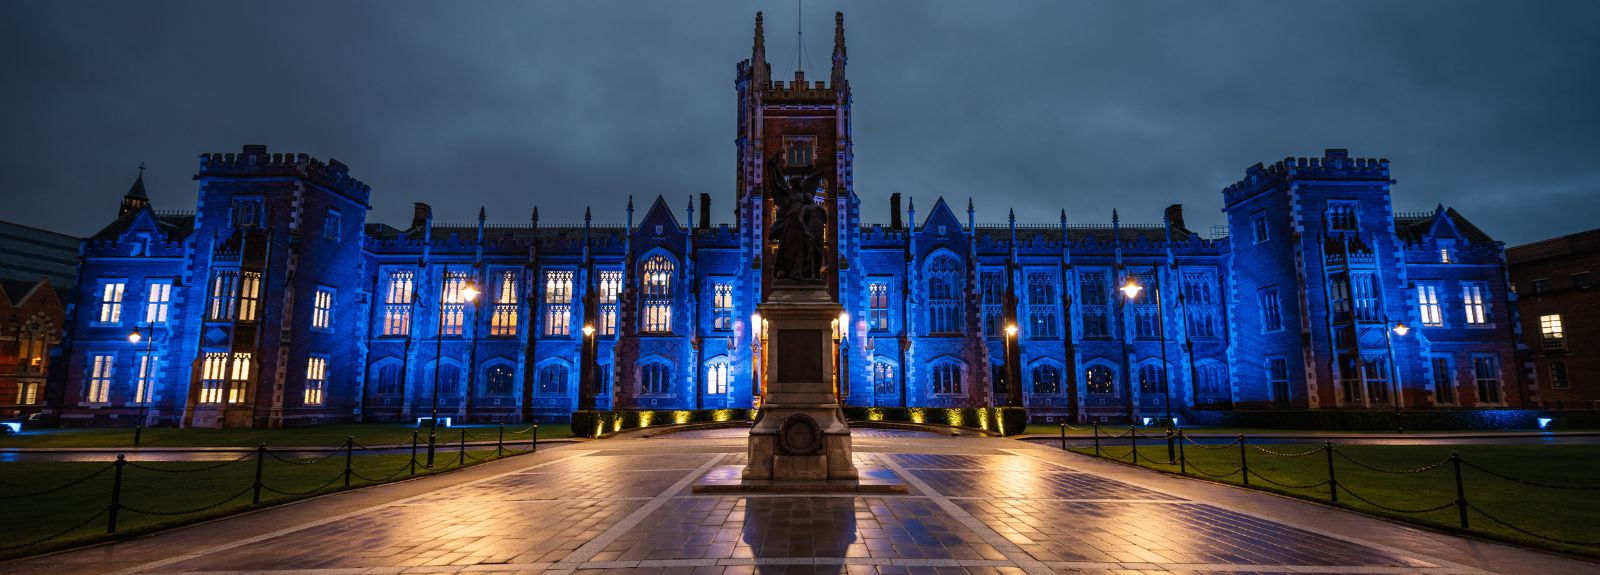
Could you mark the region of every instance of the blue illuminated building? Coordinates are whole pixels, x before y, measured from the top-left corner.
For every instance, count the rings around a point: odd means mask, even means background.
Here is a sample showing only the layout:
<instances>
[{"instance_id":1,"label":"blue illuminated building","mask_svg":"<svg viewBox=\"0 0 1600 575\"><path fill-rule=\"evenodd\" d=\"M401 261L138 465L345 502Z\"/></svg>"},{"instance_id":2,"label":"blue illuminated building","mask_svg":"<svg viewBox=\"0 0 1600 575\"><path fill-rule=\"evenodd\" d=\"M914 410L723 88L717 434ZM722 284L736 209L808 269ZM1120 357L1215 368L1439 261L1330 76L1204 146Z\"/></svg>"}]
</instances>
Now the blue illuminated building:
<instances>
[{"instance_id":1,"label":"blue illuminated building","mask_svg":"<svg viewBox=\"0 0 1600 575\"><path fill-rule=\"evenodd\" d=\"M445 224L421 202L403 227L365 221L371 191L340 163L253 147L199 157L197 212L155 212L139 180L123 199L117 220L82 244L80 275L53 403L67 425L131 425L143 405L150 421L197 426L284 426L341 421L404 421L428 414L437 388L441 414L468 421L562 420L576 409L751 407L760 390L751 384L761 353L756 305L769 285L763 270L771 206L761 193L768 159L829 175L816 196L832 213L828 286L849 314L840 338L841 394L851 406L1026 406L1035 420L1119 420L1177 412L1240 409L1393 409L1397 398L1405 409L1519 407L1529 400L1502 246L1452 210L1394 213L1389 161L1350 157L1344 150L1251 167L1221 194L1230 234L1207 238L1186 227L1181 205L1144 217L1153 224L1072 223L1070 204L1051 221L1019 223L1005 208L983 206L985 216L1005 223L979 225L975 203L891 196L891 222L863 223L852 175L851 106L842 18L838 22L829 81L772 80L758 17L752 57L738 65L735 223L712 225L709 194L675 212L665 198L598 210L615 225L541 223L536 208L526 222ZM154 341L131 345L126 336L136 326ZM1119 289L1131 279L1145 289L1130 299Z\"/></svg>"}]
</instances>

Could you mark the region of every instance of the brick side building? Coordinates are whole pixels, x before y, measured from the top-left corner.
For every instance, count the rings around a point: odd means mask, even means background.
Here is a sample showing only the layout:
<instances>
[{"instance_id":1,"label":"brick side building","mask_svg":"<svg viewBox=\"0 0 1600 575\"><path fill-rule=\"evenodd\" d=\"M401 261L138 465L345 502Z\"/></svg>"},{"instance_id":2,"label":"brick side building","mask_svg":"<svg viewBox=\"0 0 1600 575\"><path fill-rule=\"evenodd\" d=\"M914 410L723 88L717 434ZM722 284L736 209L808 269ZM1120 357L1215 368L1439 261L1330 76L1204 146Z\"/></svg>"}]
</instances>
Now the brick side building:
<instances>
[{"instance_id":1,"label":"brick side building","mask_svg":"<svg viewBox=\"0 0 1600 575\"><path fill-rule=\"evenodd\" d=\"M432 412L473 421L562 420L575 409L747 407L759 403L760 317L772 210L766 179L821 173L814 198L829 212L827 286L847 311L838 334L840 395L852 406L1020 405L1040 419L1121 420L1175 411L1272 408L1368 410L1522 406L1530 395L1517 367L1517 314L1507 286L1502 247L1456 212L1393 213L1389 161L1351 157L1344 149L1252 167L1221 195L1233 237L1203 237L1186 227L1181 205L1145 217L1158 223L1068 223L1069 205L1051 222L1020 222L1008 209L935 199L890 197L890 222L862 222L853 177L851 98L842 16L838 17L829 79L773 78L758 14L751 56L736 67L737 122L734 224L712 224L712 198L704 193L676 212L665 198L597 209L622 225L541 223L535 207L527 223L440 223L421 202L403 228L364 220L370 191L343 164L256 147L200 156L196 213L155 212L141 193L125 195L116 221L83 244L82 280L69 305L71 337L60 408L69 425L127 425L143 405L155 420L194 426L277 426L353 420L407 420ZM151 358L125 338L135 325L155 336ZM1143 288L1131 298L1118 288L1132 282Z\"/></svg>"},{"instance_id":2,"label":"brick side building","mask_svg":"<svg viewBox=\"0 0 1600 575\"><path fill-rule=\"evenodd\" d=\"M1521 312L1521 330L1532 357L1540 405L1558 409L1600 409L1600 290L1595 287L1595 273L1600 270L1600 228L1507 249L1510 274Z\"/></svg>"}]
</instances>

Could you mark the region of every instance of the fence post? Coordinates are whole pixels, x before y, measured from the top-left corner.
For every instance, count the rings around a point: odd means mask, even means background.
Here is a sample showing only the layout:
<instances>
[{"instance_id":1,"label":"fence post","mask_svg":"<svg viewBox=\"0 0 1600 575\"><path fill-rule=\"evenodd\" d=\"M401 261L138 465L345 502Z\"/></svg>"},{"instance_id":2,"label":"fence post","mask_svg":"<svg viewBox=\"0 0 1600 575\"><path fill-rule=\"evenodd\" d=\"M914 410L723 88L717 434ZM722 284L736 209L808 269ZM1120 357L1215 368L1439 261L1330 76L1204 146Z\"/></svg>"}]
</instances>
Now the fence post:
<instances>
[{"instance_id":1,"label":"fence post","mask_svg":"<svg viewBox=\"0 0 1600 575\"><path fill-rule=\"evenodd\" d=\"M1136 427L1130 424L1130 430L1129 434L1132 458L1132 463L1136 466L1138 463L1137 441L1138 435Z\"/></svg>"},{"instance_id":2,"label":"fence post","mask_svg":"<svg viewBox=\"0 0 1600 575\"><path fill-rule=\"evenodd\" d=\"M1182 429L1176 430L1177 438L1178 461L1180 468L1180 475L1186 475L1186 457L1184 449L1184 441L1185 435Z\"/></svg>"},{"instance_id":3,"label":"fence post","mask_svg":"<svg viewBox=\"0 0 1600 575\"><path fill-rule=\"evenodd\" d=\"M1067 450L1067 424L1061 421L1060 426L1060 432L1061 448L1063 451Z\"/></svg>"},{"instance_id":4,"label":"fence post","mask_svg":"<svg viewBox=\"0 0 1600 575\"><path fill-rule=\"evenodd\" d=\"M465 428L462 427L460 437L458 464L464 468L467 462L465 452L467 436L467 432Z\"/></svg>"},{"instance_id":5,"label":"fence post","mask_svg":"<svg viewBox=\"0 0 1600 575\"><path fill-rule=\"evenodd\" d=\"M1463 530L1469 528L1467 508L1467 501L1465 497L1463 480L1461 472L1461 460L1458 452L1453 451L1450 456L1454 469L1457 499L1456 504L1458 508L1459 514L1460 525Z\"/></svg>"},{"instance_id":6,"label":"fence post","mask_svg":"<svg viewBox=\"0 0 1600 575\"><path fill-rule=\"evenodd\" d=\"M1249 485L1249 473L1246 452L1246 442L1244 434L1240 433L1237 439L1239 446L1241 469L1241 474L1244 485Z\"/></svg>"},{"instance_id":7,"label":"fence post","mask_svg":"<svg viewBox=\"0 0 1600 575\"><path fill-rule=\"evenodd\" d=\"M1175 444L1176 433L1173 427L1169 426L1166 431L1167 452L1168 458L1168 465L1172 465L1176 463Z\"/></svg>"},{"instance_id":8,"label":"fence post","mask_svg":"<svg viewBox=\"0 0 1600 575\"><path fill-rule=\"evenodd\" d=\"M535 452L537 451L538 441L538 435L539 427L537 422L532 424L531 443L531 450L529 451Z\"/></svg>"},{"instance_id":9,"label":"fence post","mask_svg":"<svg viewBox=\"0 0 1600 575\"><path fill-rule=\"evenodd\" d=\"M1333 447L1330 441L1324 441L1324 449L1326 457L1330 495L1330 500L1336 503L1338 500L1338 486L1335 473L1333 455Z\"/></svg>"},{"instance_id":10,"label":"fence post","mask_svg":"<svg viewBox=\"0 0 1600 575\"><path fill-rule=\"evenodd\" d=\"M115 463L114 477L111 496L111 500L108 506L108 518L107 533L115 533L116 529L118 514L120 507L120 496L124 467L126 463L125 455L118 453Z\"/></svg>"},{"instance_id":11,"label":"fence post","mask_svg":"<svg viewBox=\"0 0 1600 575\"><path fill-rule=\"evenodd\" d=\"M1093 425L1094 443L1094 453L1096 457L1100 457L1101 453L1098 428L1098 423L1094 421Z\"/></svg>"},{"instance_id":12,"label":"fence post","mask_svg":"<svg viewBox=\"0 0 1600 575\"><path fill-rule=\"evenodd\" d=\"M498 427L498 435L496 453L496 458L503 457L504 424L500 423Z\"/></svg>"},{"instance_id":13,"label":"fence post","mask_svg":"<svg viewBox=\"0 0 1600 575\"><path fill-rule=\"evenodd\" d=\"M256 455L256 466L253 487L252 505L259 504L261 496L264 459L266 454L266 448L264 443L259 443Z\"/></svg>"},{"instance_id":14,"label":"fence post","mask_svg":"<svg viewBox=\"0 0 1600 575\"><path fill-rule=\"evenodd\" d=\"M418 432L414 430L411 443L410 475L414 476L416 473L417 459L418 445L419 439Z\"/></svg>"},{"instance_id":15,"label":"fence post","mask_svg":"<svg viewBox=\"0 0 1600 575\"><path fill-rule=\"evenodd\" d=\"M344 473L344 484L347 488L351 484L353 447L354 443L353 436L347 437L346 452L346 457Z\"/></svg>"}]
</instances>

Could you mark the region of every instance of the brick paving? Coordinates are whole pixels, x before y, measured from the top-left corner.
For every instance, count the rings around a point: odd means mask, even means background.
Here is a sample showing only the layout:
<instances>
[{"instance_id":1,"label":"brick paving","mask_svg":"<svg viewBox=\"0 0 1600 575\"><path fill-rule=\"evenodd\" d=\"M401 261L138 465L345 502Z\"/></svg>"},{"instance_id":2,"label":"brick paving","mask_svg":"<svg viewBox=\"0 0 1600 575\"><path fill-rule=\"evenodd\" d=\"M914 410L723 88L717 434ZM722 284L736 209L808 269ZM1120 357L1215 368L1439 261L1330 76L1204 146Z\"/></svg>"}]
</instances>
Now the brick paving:
<instances>
[{"instance_id":1,"label":"brick paving","mask_svg":"<svg viewBox=\"0 0 1600 575\"><path fill-rule=\"evenodd\" d=\"M1600 565L1501 545L1449 536L1284 498L1127 468L1012 440L945 437L863 429L856 438L858 467L866 474L899 477L913 488L905 495L694 494L688 486L700 476L735 473L743 462L741 429L730 429L581 443L481 466L458 473L350 492L149 537L0 565L0 573L264 573L301 574L434 573L761 573L848 574L929 573L1264 574L1268 573L1600 573Z\"/></svg>"}]
</instances>

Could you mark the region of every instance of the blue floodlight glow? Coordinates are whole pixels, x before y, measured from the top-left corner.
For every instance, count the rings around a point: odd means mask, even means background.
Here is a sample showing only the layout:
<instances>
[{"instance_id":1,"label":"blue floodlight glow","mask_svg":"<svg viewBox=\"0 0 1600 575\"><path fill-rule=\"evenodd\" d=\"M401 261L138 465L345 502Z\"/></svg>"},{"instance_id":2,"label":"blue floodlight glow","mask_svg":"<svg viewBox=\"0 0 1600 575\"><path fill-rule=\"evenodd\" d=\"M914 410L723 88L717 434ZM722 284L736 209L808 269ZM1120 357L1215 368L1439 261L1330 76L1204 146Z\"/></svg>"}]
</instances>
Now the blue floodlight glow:
<instances>
[{"instance_id":1,"label":"blue floodlight glow","mask_svg":"<svg viewBox=\"0 0 1600 575\"><path fill-rule=\"evenodd\" d=\"M1553 419L1548 417L1538 417L1537 422L1538 428L1542 430L1544 429L1548 429Z\"/></svg>"},{"instance_id":2,"label":"blue floodlight glow","mask_svg":"<svg viewBox=\"0 0 1600 575\"><path fill-rule=\"evenodd\" d=\"M0 422L0 425L11 429L11 433L20 433L22 429L22 426L20 422Z\"/></svg>"},{"instance_id":3,"label":"blue floodlight glow","mask_svg":"<svg viewBox=\"0 0 1600 575\"><path fill-rule=\"evenodd\" d=\"M1151 424L1152 418L1148 417L1143 417L1142 420L1144 426L1148 426Z\"/></svg>"},{"instance_id":4,"label":"blue floodlight glow","mask_svg":"<svg viewBox=\"0 0 1600 575\"><path fill-rule=\"evenodd\" d=\"M440 417L439 421L442 427L451 427L452 423L452 417ZM417 418L417 427L422 426L424 422L430 419L429 417L421 417Z\"/></svg>"}]
</instances>

